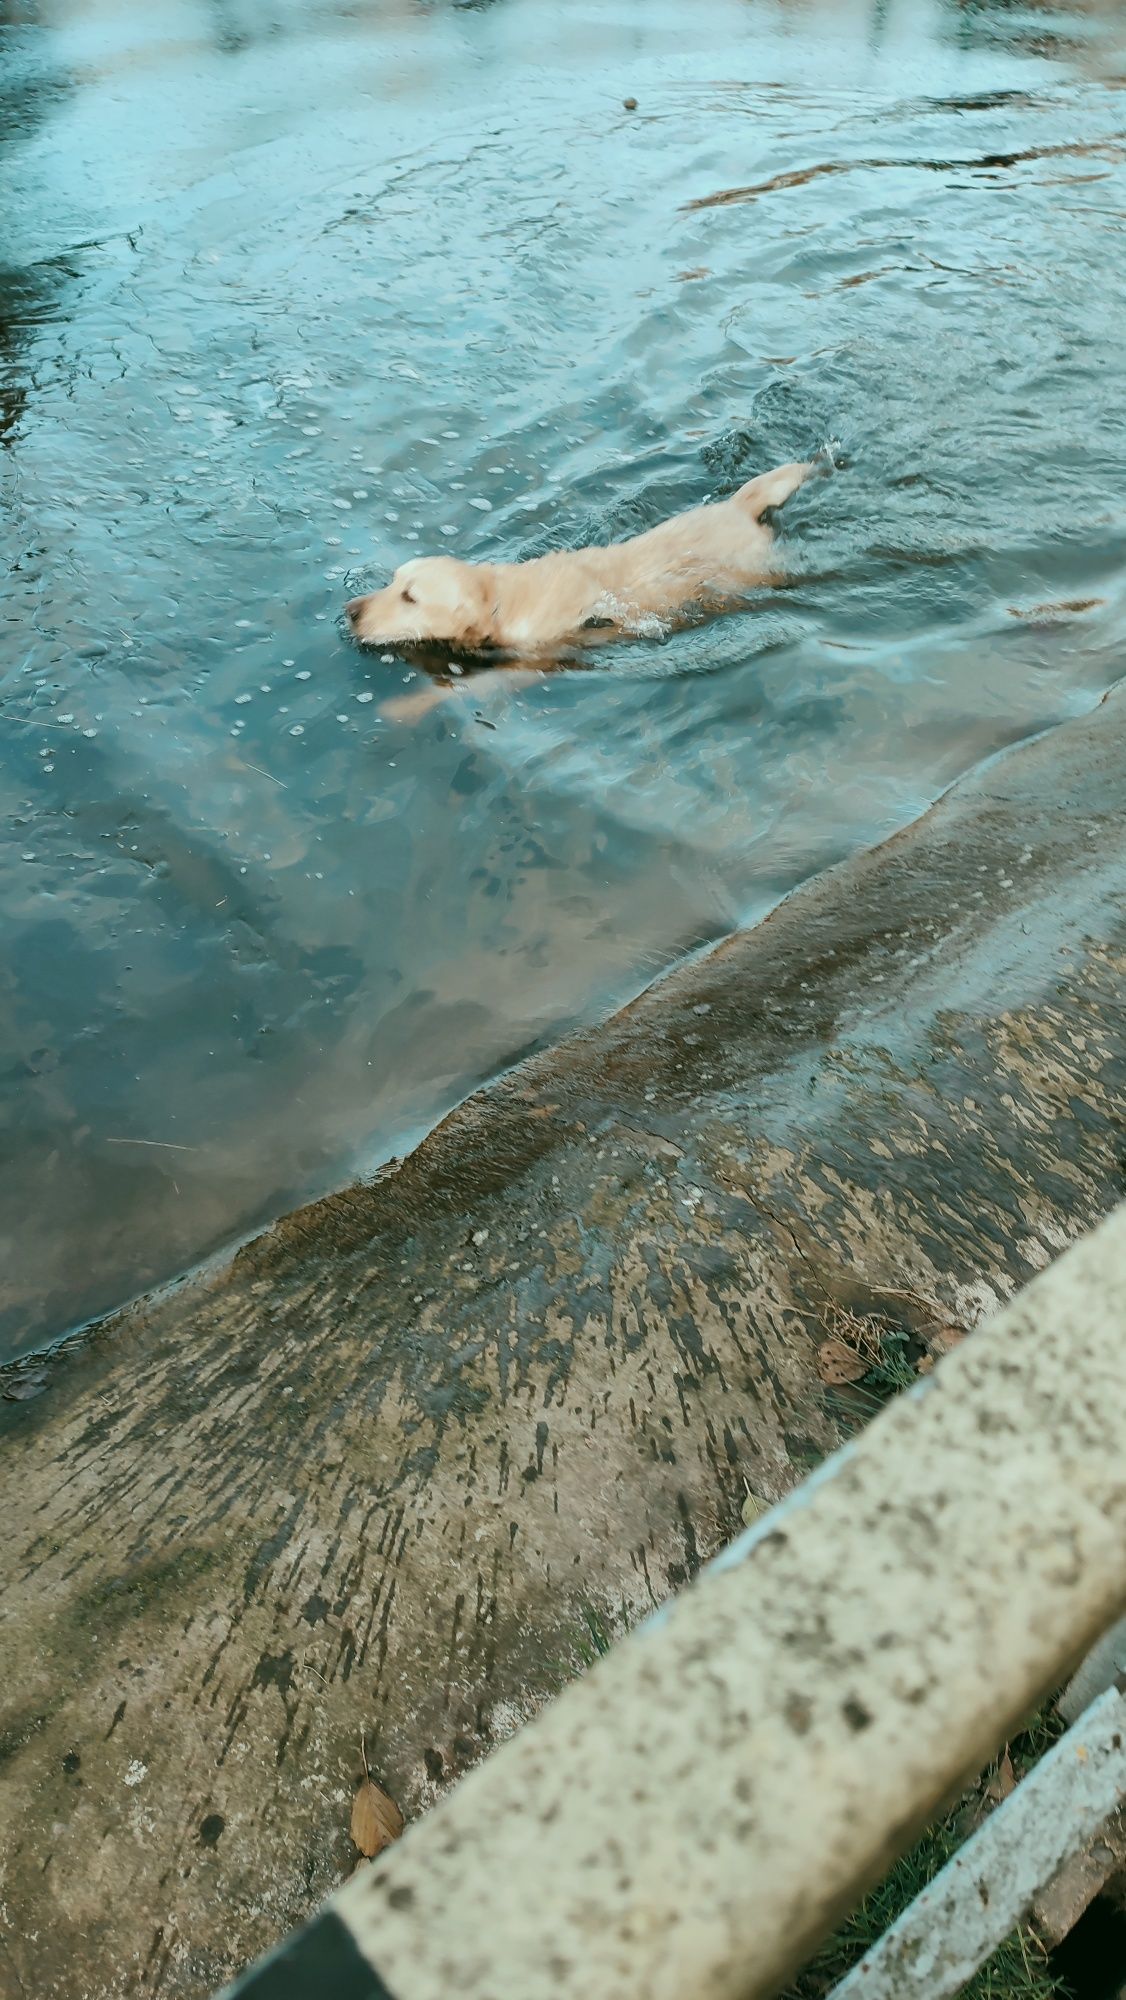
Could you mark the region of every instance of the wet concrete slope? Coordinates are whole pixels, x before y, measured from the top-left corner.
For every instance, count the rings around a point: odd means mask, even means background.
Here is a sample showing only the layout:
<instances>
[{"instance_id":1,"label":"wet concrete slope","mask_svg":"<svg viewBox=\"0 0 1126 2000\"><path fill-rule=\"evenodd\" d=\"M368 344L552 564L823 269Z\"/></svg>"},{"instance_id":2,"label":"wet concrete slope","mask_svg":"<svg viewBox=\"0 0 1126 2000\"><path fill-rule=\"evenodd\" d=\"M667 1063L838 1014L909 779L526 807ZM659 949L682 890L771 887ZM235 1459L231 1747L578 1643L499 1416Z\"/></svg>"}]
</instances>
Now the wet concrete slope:
<instances>
[{"instance_id":1,"label":"wet concrete slope","mask_svg":"<svg viewBox=\"0 0 1126 2000\"><path fill-rule=\"evenodd\" d=\"M0 1608L0 1823L3 1827L1 1994L199 1996L300 1917L351 1866L346 1824L363 1729L374 1768L411 1816L581 1663L593 1635L661 1599L735 1528L747 1485L767 1500L795 1482L838 1434L813 1358L834 1305L973 1321L1115 1203L1125 1185L1126 697L1116 694L1088 716L994 761L903 835L798 893L761 926L681 970L607 1025L518 1070L452 1115L394 1175L301 1210L215 1269L121 1313L51 1367L43 1394L1 1405L7 1585Z\"/></svg>"}]
</instances>

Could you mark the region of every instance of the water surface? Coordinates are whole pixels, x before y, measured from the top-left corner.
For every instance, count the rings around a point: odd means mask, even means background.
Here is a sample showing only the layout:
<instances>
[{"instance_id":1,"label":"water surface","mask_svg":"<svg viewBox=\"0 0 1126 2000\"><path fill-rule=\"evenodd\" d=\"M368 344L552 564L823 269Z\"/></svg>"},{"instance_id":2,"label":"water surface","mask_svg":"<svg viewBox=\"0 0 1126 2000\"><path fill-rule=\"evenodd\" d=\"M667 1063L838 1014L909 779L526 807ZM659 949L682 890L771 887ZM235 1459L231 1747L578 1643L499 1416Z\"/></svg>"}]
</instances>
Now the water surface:
<instances>
[{"instance_id":1,"label":"water surface","mask_svg":"<svg viewBox=\"0 0 1126 2000\"><path fill-rule=\"evenodd\" d=\"M0 1349L34 1345L325 1187L402 1150L474 1084L527 1049L620 1002L685 948L759 915L805 876L911 819L958 773L1007 743L1086 708L1121 670L1126 532L1126 69L1099 13L972 4L784 5L778 0L396 0L9 0L0 9L0 543L7 574L1 607ZM834 438L845 465L786 509L790 585L722 624L609 654L593 671L447 705L411 728L378 714L410 670L352 649L336 624L343 598L425 549L508 557L633 530Z\"/></svg>"}]
</instances>

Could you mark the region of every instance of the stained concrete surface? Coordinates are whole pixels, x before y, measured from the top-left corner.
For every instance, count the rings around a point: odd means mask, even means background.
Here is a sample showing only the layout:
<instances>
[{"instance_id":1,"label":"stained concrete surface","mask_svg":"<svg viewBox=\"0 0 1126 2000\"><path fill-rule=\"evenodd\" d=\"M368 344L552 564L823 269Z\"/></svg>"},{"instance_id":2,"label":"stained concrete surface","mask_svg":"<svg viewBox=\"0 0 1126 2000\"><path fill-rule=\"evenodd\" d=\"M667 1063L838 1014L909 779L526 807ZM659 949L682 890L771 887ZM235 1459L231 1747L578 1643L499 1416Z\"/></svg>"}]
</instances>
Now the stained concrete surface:
<instances>
[{"instance_id":1,"label":"stained concrete surface","mask_svg":"<svg viewBox=\"0 0 1126 2000\"><path fill-rule=\"evenodd\" d=\"M575 1670L593 1622L625 1623L676 1587L735 1530L747 1485L767 1500L790 1488L839 1435L813 1360L832 1306L881 1311L908 1327L938 1314L969 1325L1110 1208L1125 1185L1126 699L1115 695L1088 717L997 759L896 840L817 881L756 928L679 971L606 1026L520 1068L450 1117L395 1174L303 1209L217 1267L117 1315L53 1365L45 1394L0 1406L6 1587L2 1596L0 1994L199 1996L297 1922L349 1868L348 1811L364 1728L374 1771L412 1817Z\"/></svg>"},{"instance_id":2,"label":"stained concrete surface","mask_svg":"<svg viewBox=\"0 0 1126 2000\"><path fill-rule=\"evenodd\" d=\"M1126 1601L1126 1374L1126 1203L1059 1260L808 1481L707 1566L702 1576L474 1772L330 1904L395 2000L669 2000L768 2000L1045 1694ZM1126 1780L1126 1700L1115 1687L1040 1762L843 1983L838 2000L950 2000L1025 1915L1036 1892L1116 1805ZM290 1991L266 1972L244 2000L280 2000Z\"/></svg>"}]
</instances>

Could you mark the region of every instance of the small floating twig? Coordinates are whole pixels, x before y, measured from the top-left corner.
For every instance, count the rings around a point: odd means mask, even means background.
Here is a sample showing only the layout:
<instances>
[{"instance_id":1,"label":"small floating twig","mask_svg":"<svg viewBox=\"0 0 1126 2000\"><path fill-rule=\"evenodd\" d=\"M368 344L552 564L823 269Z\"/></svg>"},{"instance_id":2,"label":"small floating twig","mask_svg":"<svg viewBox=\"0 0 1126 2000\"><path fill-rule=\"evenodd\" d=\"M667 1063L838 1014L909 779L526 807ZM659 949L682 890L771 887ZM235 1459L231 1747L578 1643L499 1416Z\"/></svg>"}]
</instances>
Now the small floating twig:
<instances>
[{"instance_id":1,"label":"small floating twig","mask_svg":"<svg viewBox=\"0 0 1126 2000\"><path fill-rule=\"evenodd\" d=\"M190 1151L198 1150L200 1148L174 1142L162 1142L149 1139L127 1137L108 1137L105 1143L114 1144L130 1144L169 1150Z\"/></svg>"}]
</instances>

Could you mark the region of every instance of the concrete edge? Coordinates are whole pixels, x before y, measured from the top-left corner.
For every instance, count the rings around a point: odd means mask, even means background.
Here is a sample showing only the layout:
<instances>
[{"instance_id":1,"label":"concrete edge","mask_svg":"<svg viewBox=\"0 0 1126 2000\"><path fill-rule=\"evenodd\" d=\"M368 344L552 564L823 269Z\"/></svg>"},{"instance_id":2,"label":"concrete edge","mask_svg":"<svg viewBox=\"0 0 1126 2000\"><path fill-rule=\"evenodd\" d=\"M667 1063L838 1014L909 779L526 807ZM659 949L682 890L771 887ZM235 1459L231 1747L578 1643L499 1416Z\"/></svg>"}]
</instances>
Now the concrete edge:
<instances>
[{"instance_id":1,"label":"concrete edge","mask_svg":"<svg viewBox=\"0 0 1126 2000\"><path fill-rule=\"evenodd\" d=\"M978 1768L1006 1732L1068 1671L1126 1602L1126 1381L1119 1361L1126 1324L1126 1206L1046 1271L974 1338L944 1360L926 1386L899 1399L854 1444L738 1540L701 1578L476 1771L328 1907L394 2000L548 2000L683 2000L749 2000L771 1993L915 1837L950 1790ZM239 2000L275 2000L314 1989L281 1985L267 1965L228 1991Z\"/></svg>"}]
</instances>

